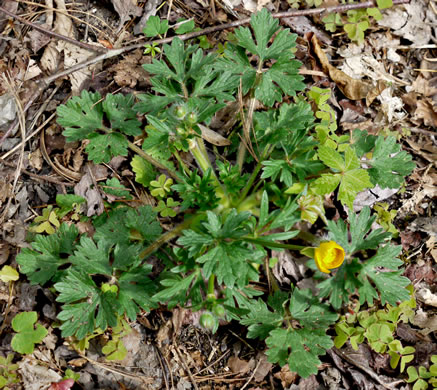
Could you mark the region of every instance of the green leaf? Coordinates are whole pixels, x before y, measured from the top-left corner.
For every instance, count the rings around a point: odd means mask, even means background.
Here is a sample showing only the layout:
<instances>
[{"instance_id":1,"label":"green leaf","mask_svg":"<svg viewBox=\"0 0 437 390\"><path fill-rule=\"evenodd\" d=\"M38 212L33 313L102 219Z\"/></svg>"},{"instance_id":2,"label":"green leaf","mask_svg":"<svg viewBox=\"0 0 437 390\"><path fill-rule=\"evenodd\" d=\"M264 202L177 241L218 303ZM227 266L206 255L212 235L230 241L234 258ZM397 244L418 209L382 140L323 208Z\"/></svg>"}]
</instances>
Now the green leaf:
<instances>
[{"instance_id":1,"label":"green leaf","mask_svg":"<svg viewBox=\"0 0 437 390\"><path fill-rule=\"evenodd\" d=\"M338 152L325 145L320 145L318 152L319 158L328 166L336 171L340 171L342 174L324 174L312 183L311 187L316 194L323 195L336 189L336 183L340 182L338 195L338 199L352 210L353 208L353 202L357 194L361 191L367 188L371 188L374 186L370 180L369 175L365 170L359 168L359 161L353 149L348 146L345 149L344 157Z\"/></svg>"},{"instance_id":2,"label":"green leaf","mask_svg":"<svg viewBox=\"0 0 437 390\"><path fill-rule=\"evenodd\" d=\"M127 135L134 136L138 136L142 134L141 123L137 118L137 112L133 107L134 103L134 99L133 95L112 94L108 94L102 104L103 105L103 109L111 125L112 130L117 130Z\"/></svg>"},{"instance_id":3,"label":"green leaf","mask_svg":"<svg viewBox=\"0 0 437 390\"><path fill-rule=\"evenodd\" d=\"M259 338L263 340L268 337L271 331L277 328L282 324L283 320L283 312L273 312L269 310L265 302L260 299L250 305L250 310L248 314L244 315L240 321L241 324L248 326L248 331L247 338Z\"/></svg>"},{"instance_id":4,"label":"green leaf","mask_svg":"<svg viewBox=\"0 0 437 390\"><path fill-rule=\"evenodd\" d=\"M317 374L317 366L321 364L318 356L326 354L326 350L332 347L333 343L330 336L326 334L325 329L311 329L304 328L300 329L276 329L270 332L270 336L265 340L268 347L266 354L270 362L284 365L288 362L290 370L297 373L304 378L308 377L312 374Z\"/></svg>"},{"instance_id":5,"label":"green leaf","mask_svg":"<svg viewBox=\"0 0 437 390\"><path fill-rule=\"evenodd\" d=\"M348 206L350 210L353 210L353 203L358 193L368 188L374 187L370 180L368 172L362 169L354 169L344 173L342 177L339 189L338 195L338 199L344 204Z\"/></svg>"},{"instance_id":6,"label":"green leaf","mask_svg":"<svg viewBox=\"0 0 437 390\"><path fill-rule=\"evenodd\" d=\"M389 8L393 6L393 1L391 0L377 0L377 4L379 9L384 9Z\"/></svg>"},{"instance_id":7,"label":"green leaf","mask_svg":"<svg viewBox=\"0 0 437 390\"><path fill-rule=\"evenodd\" d=\"M148 19L145 28L143 29L143 33L148 37L154 37L159 36L165 34L168 30L169 29L168 22L167 20L162 20L162 22L159 16L157 16L151 15Z\"/></svg>"},{"instance_id":8,"label":"green leaf","mask_svg":"<svg viewBox=\"0 0 437 390\"><path fill-rule=\"evenodd\" d=\"M86 236L82 236L73 256L70 256L69 261L84 272L90 275L100 274L103 275L110 275L112 272L109 262L109 252L112 245L111 243L102 240L96 245L92 239Z\"/></svg>"},{"instance_id":9,"label":"green leaf","mask_svg":"<svg viewBox=\"0 0 437 390\"><path fill-rule=\"evenodd\" d=\"M296 288L293 292L290 298L290 313L293 318L299 321L302 327L306 329L319 329L323 327L326 327L333 323L337 320L338 316L337 314L330 311L328 306L319 303L319 299L314 297L310 289L301 290Z\"/></svg>"},{"instance_id":10,"label":"green leaf","mask_svg":"<svg viewBox=\"0 0 437 390\"><path fill-rule=\"evenodd\" d=\"M11 281L15 281L19 279L19 273L13 268L10 266L6 265L2 267L2 269L0 271L0 280L4 282L5 283L7 283Z\"/></svg>"},{"instance_id":11,"label":"green leaf","mask_svg":"<svg viewBox=\"0 0 437 390\"><path fill-rule=\"evenodd\" d=\"M253 29L256 40L256 49L257 50L253 51L253 39L251 42L247 40L247 34L241 37L244 39L239 39L239 30L235 32L236 37L238 38L241 45L254 53L258 54L261 58L262 62L267 56L267 44L270 40L275 32L279 30L279 21L273 18L270 12L269 12L264 7L260 12L252 14L251 21L250 23ZM245 42L250 43L245 46ZM286 30L281 30L286 33ZM290 48L291 46L287 47Z\"/></svg>"},{"instance_id":12,"label":"green leaf","mask_svg":"<svg viewBox=\"0 0 437 390\"><path fill-rule=\"evenodd\" d=\"M55 284L54 288L60 293L56 300L59 302L66 303L62 307L62 311L58 314L57 318L63 322L60 327L63 337L75 336L79 339L82 339L99 327L103 332L109 326L117 326L117 313L119 310L119 304L113 291L108 291L104 292L98 288L90 276L80 271L70 269L65 277L62 281Z\"/></svg>"},{"instance_id":13,"label":"green leaf","mask_svg":"<svg viewBox=\"0 0 437 390\"><path fill-rule=\"evenodd\" d=\"M131 161L131 167L135 174L135 181L141 184L146 187L149 186L150 182L156 177L156 172L152 164L147 161L140 156L135 154Z\"/></svg>"},{"instance_id":14,"label":"green leaf","mask_svg":"<svg viewBox=\"0 0 437 390\"><path fill-rule=\"evenodd\" d=\"M374 185L378 184L382 188L399 188L404 181L404 177L412 172L415 166L411 155L404 151L400 151L400 145L396 143L396 139L391 136L385 138L381 136L377 138L371 160L366 161L371 167L369 173L371 180Z\"/></svg>"},{"instance_id":15,"label":"green leaf","mask_svg":"<svg viewBox=\"0 0 437 390\"><path fill-rule=\"evenodd\" d=\"M189 208L196 208L201 211L213 209L217 206L219 200L216 193L216 186L212 176L212 171L210 170L206 171L203 176L200 176L195 169L188 177L180 175L182 182L172 186L171 188L177 192L182 200L181 211L185 211Z\"/></svg>"},{"instance_id":16,"label":"green leaf","mask_svg":"<svg viewBox=\"0 0 437 390\"><path fill-rule=\"evenodd\" d=\"M341 180L341 174L322 174L320 177L311 183L311 190L319 195L323 195L331 193L336 189L339 184Z\"/></svg>"},{"instance_id":17,"label":"green leaf","mask_svg":"<svg viewBox=\"0 0 437 390\"><path fill-rule=\"evenodd\" d=\"M95 241L103 241L117 245L122 247L126 247L132 245L132 241L147 243L151 243L158 238L162 231L157 219L157 215L153 210L151 206L143 206L136 209L126 207L118 208L110 214L108 219L100 226L96 226L96 232L94 236Z\"/></svg>"},{"instance_id":18,"label":"green leaf","mask_svg":"<svg viewBox=\"0 0 437 390\"><path fill-rule=\"evenodd\" d=\"M327 166L333 169L340 171L344 171L345 169L345 163L343 158L340 153L333 149L329 147L324 145L320 145L318 149L318 156L320 160L324 162Z\"/></svg>"},{"instance_id":19,"label":"green leaf","mask_svg":"<svg viewBox=\"0 0 437 390\"><path fill-rule=\"evenodd\" d=\"M206 254L197 258L196 262L203 264L204 277L208 278L215 273L219 284L223 283L227 286L232 288L235 284L240 288L245 286L250 280L257 281L259 277L257 272L250 262L259 262L260 257L258 253L254 253L254 250L241 243L228 243L222 242L213 248L208 250Z\"/></svg>"},{"instance_id":20,"label":"green leaf","mask_svg":"<svg viewBox=\"0 0 437 390\"><path fill-rule=\"evenodd\" d=\"M118 299L121 309L118 313L122 314L126 313L127 317L132 321L134 321L141 310L149 311L157 306L155 301L152 297L156 292L157 288L156 283L148 277L152 270L152 266L148 265L144 265L142 266L123 273L118 280L119 284L119 292Z\"/></svg>"},{"instance_id":21,"label":"green leaf","mask_svg":"<svg viewBox=\"0 0 437 390\"><path fill-rule=\"evenodd\" d=\"M101 95L97 92L92 94L83 89L81 96L75 96L68 100L66 104L57 107L57 123L65 128L63 135L67 138L67 142L71 142L81 140L86 138L97 129L101 128L103 124L103 112L101 100Z\"/></svg>"},{"instance_id":22,"label":"green leaf","mask_svg":"<svg viewBox=\"0 0 437 390\"><path fill-rule=\"evenodd\" d=\"M274 181L279 177L279 181L282 182L289 187L293 184L292 173L293 172L290 166L287 161L281 160L268 160L262 162L263 168L263 172L260 179L266 179L271 177L271 180Z\"/></svg>"},{"instance_id":23,"label":"green leaf","mask_svg":"<svg viewBox=\"0 0 437 390\"><path fill-rule=\"evenodd\" d=\"M78 235L77 229L74 225L70 225L63 223L55 234L49 236L41 235L36 236L31 249L27 248L23 248L21 252L17 256L16 260L20 267L20 272L26 274L31 283L43 285L50 279L57 279L62 272L57 269L65 264L70 263L68 256L72 254L76 239Z\"/></svg>"},{"instance_id":24,"label":"green leaf","mask_svg":"<svg viewBox=\"0 0 437 390\"><path fill-rule=\"evenodd\" d=\"M153 298L155 301L164 303L172 298L176 295L182 294L185 296L186 293L194 279L198 277L197 273L192 273L191 275L185 278L176 281L173 279L165 279L161 281L161 284L166 287L162 290L153 296Z\"/></svg>"},{"instance_id":25,"label":"green leaf","mask_svg":"<svg viewBox=\"0 0 437 390\"><path fill-rule=\"evenodd\" d=\"M404 301L409 299L409 293L406 287L411 283L408 278L401 276L402 272L397 269L404 263L396 257L401 253L401 246L385 245L378 250L377 254L365 262L359 276L362 286L358 289L361 305L366 301L371 305L373 304L373 298L378 299L378 295L370 282L370 280L374 283L380 294L381 303L384 305L388 303L392 305L396 305L398 301Z\"/></svg>"},{"instance_id":26,"label":"green leaf","mask_svg":"<svg viewBox=\"0 0 437 390\"><path fill-rule=\"evenodd\" d=\"M109 340L102 349L102 353L106 354L105 355L106 360L111 361L113 361L118 360L118 361L122 360L126 357L128 352L125 346L122 341L123 340Z\"/></svg>"},{"instance_id":27,"label":"green leaf","mask_svg":"<svg viewBox=\"0 0 437 390\"><path fill-rule=\"evenodd\" d=\"M127 156L128 152L128 142L126 138L121 134L117 132L109 132L111 133L99 134L97 133L89 134L88 137L90 141L86 148L88 155L89 159L93 161L97 164L104 163L108 163L113 157L118 156Z\"/></svg>"},{"instance_id":28,"label":"green leaf","mask_svg":"<svg viewBox=\"0 0 437 390\"><path fill-rule=\"evenodd\" d=\"M175 29L176 34L178 34L178 35L187 33L193 31L195 27L195 23L194 20L182 20L184 19L176 21L181 24Z\"/></svg>"},{"instance_id":29,"label":"green leaf","mask_svg":"<svg viewBox=\"0 0 437 390\"><path fill-rule=\"evenodd\" d=\"M32 354L36 343L40 343L46 336L49 332L41 325L37 323L35 329L35 324L37 321L37 312L22 312L15 316L12 321L12 328L17 333L12 339L11 345L14 351L23 354Z\"/></svg>"},{"instance_id":30,"label":"green leaf","mask_svg":"<svg viewBox=\"0 0 437 390\"><path fill-rule=\"evenodd\" d=\"M70 212L74 210L75 212L76 210L76 206L80 205L86 201L86 199L80 196L72 194L57 194L56 197L56 203L60 208L61 209L57 211L58 218L62 218Z\"/></svg>"},{"instance_id":31,"label":"green leaf","mask_svg":"<svg viewBox=\"0 0 437 390\"><path fill-rule=\"evenodd\" d=\"M324 216L325 212L323 204L323 200L321 196L307 194L309 195L302 195L298 200L299 207L301 211L301 219L309 222L314 225L319 216Z\"/></svg>"},{"instance_id":32,"label":"green leaf","mask_svg":"<svg viewBox=\"0 0 437 390\"><path fill-rule=\"evenodd\" d=\"M117 198L119 198L132 199L132 198L128 189L123 185L120 182L116 177L114 177L110 179L107 179L105 185L101 186L103 191L107 194L109 194ZM111 198L110 197L107 201L111 203Z\"/></svg>"},{"instance_id":33,"label":"green leaf","mask_svg":"<svg viewBox=\"0 0 437 390\"><path fill-rule=\"evenodd\" d=\"M239 47L228 43L224 58L219 60L216 69L232 72L242 78L243 93L245 94L253 87L256 80L257 69L252 68L244 49L259 57L259 69L265 61L271 59L275 63L266 71L259 74L259 81L255 86L255 97L266 105L271 107L275 101L282 101L282 93L294 96L296 92L305 88L302 77L298 73L300 62L293 60L294 56L291 49L295 47L296 34L290 34L288 29L281 30L275 37L271 45L267 46L272 37L279 30L278 21L265 9L251 16L251 25L255 39L254 41L250 28L240 27L235 32Z\"/></svg>"},{"instance_id":34,"label":"green leaf","mask_svg":"<svg viewBox=\"0 0 437 390\"><path fill-rule=\"evenodd\" d=\"M375 249L388 238L391 236L390 233L385 232L381 229L372 230L371 227L377 216L370 216L370 208L366 206L361 210L360 214L351 213L349 217L349 231L345 222L341 220L336 221L328 221L328 228L330 232L330 238L343 247L348 253L352 254L360 250Z\"/></svg>"},{"instance_id":35,"label":"green leaf","mask_svg":"<svg viewBox=\"0 0 437 390\"><path fill-rule=\"evenodd\" d=\"M410 383L415 381L420 378L419 377L418 373L415 367L411 366L410 365L407 369L408 379L405 381L408 383Z\"/></svg>"}]
</instances>

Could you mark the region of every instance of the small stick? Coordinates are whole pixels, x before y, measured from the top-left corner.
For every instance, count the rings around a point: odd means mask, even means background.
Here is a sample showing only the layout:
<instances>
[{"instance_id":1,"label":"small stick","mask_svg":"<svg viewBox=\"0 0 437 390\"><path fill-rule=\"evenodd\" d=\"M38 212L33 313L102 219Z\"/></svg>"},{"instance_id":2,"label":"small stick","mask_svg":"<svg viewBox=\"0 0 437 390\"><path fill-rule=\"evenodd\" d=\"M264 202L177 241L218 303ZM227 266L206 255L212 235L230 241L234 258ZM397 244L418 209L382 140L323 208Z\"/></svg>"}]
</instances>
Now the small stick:
<instances>
[{"instance_id":1,"label":"small stick","mask_svg":"<svg viewBox=\"0 0 437 390\"><path fill-rule=\"evenodd\" d=\"M143 48L147 44L153 45L169 43L176 37L169 37L169 38L147 41L145 43L130 45L123 48L108 50L104 53L100 55L85 61L74 66L40 80L37 90L30 98L24 108L25 113L40 94L51 82L89 66L105 60L139 48ZM272 14L275 18L284 18L309 15L315 15L325 13L343 12L348 10L375 7L374 1L367 1L367 2L328 7L317 8L313 9L292 11ZM202 30L176 36L182 40L188 40L200 36L230 28L238 27L250 22L250 18L247 18L216 26L209 27ZM13 122L8 130L0 141L0 145L3 142L15 126L17 122ZM393 0L393 5L408 4L411 0ZM5 10L1 6L0 11L4 12L11 16L10 12ZM15 17L13 13L11 17Z\"/></svg>"},{"instance_id":2,"label":"small stick","mask_svg":"<svg viewBox=\"0 0 437 390\"><path fill-rule=\"evenodd\" d=\"M13 18L47 35L66 41L74 45L84 48L88 50L99 52L106 52L108 49L98 46L91 45L84 42L81 42L69 37L55 32L44 28L23 18L22 17L11 12L3 7L0 6L0 11Z\"/></svg>"}]
</instances>

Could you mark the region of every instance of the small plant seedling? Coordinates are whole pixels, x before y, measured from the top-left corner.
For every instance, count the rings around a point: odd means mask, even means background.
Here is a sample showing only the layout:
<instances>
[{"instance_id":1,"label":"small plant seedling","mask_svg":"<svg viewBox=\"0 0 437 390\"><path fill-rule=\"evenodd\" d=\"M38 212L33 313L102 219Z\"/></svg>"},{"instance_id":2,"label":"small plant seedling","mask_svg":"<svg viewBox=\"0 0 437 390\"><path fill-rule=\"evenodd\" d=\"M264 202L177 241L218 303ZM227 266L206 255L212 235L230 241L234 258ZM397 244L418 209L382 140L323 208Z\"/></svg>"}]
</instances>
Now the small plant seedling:
<instances>
[{"instance_id":1,"label":"small plant seedling","mask_svg":"<svg viewBox=\"0 0 437 390\"><path fill-rule=\"evenodd\" d=\"M0 389L9 389L6 386L14 384L19 383L19 379L17 371L18 369L18 364L13 364L12 362L15 354L9 354L5 357L0 356Z\"/></svg>"},{"instance_id":2,"label":"small plant seedling","mask_svg":"<svg viewBox=\"0 0 437 390\"><path fill-rule=\"evenodd\" d=\"M68 379L73 379L75 382L79 380L80 378L80 374L75 372L74 371L70 369L66 369L63 379L65 380Z\"/></svg>"},{"instance_id":3,"label":"small plant seedling","mask_svg":"<svg viewBox=\"0 0 437 390\"><path fill-rule=\"evenodd\" d=\"M34 219L34 223L38 223L38 225L31 227L29 230L36 233L40 233L45 232L48 234L55 234L55 229L59 228L60 224L58 217L53 209L53 206L49 206L43 210L43 215L39 216Z\"/></svg>"},{"instance_id":4,"label":"small plant seedling","mask_svg":"<svg viewBox=\"0 0 437 390\"><path fill-rule=\"evenodd\" d=\"M170 192L173 181L171 178L168 178L163 174L159 176L158 180L153 180L150 182L151 194L152 196L157 197L163 198L167 196L165 195Z\"/></svg>"},{"instance_id":5,"label":"small plant seedling","mask_svg":"<svg viewBox=\"0 0 437 390\"><path fill-rule=\"evenodd\" d=\"M147 44L145 45L144 54L149 54L153 57L154 57L158 54L161 53L161 49L159 48L157 44L153 43L151 44Z\"/></svg>"},{"instance_id":6,"label":"small plant seedling","mask_svg":"<svg viewBox=\"0 0 437 390\"><path fill-rule=\"evenodd\" d=\"M132 332L132 330L128 323L123 319L119 319L117 325L112 328L111 335L111 339L106 343L102 349L102 351L105 355L107 360L122 360L126 357L128 352L124 344L122 339L126 336Z\"/></svg>"},{"instance_id":7,"label":"small plant seedling","mask_svg":"<svg viewBox=\"0 0 437 390\"><path fill-rule=\"evenodd\" d=\"M37 312L24 312L16 315L12 321L12 329L18 333L13 336L11 344L13 350L22 354L30 354L34 351L35 344L40 343L46 336L49 332L40 324L35 324L37 321Z\"/></svg>"},{"instance_id":8,"label":"small plant seedling","mask_svg":"<svg viewBox=\"0 0 437 390\"><path fill-rule=\"evenodd\" d=\"M389 349L388 354L391 356L390 365L393 369L396 368L400 361L400 372L403 372L407 363L411 362L414 358L415 348L410 346L403 347L399 340L393 340L389 345Z\"/></svg>"},{"instance_id":9,"label":"small plant seedling","mask_svg":"<svg viewBox=\"0 0 437 390\"><path fill-rule=\"evenodd\" d=\"M163 218L168 217L175 217L177 213L176 214L175 208L179 206L180 202L175 201L170 197L164 202L163 200L159 200L157 207L154 208L154 211L158 212Z\"/></svg>"},{"instance_id":10,"label":"small plant seedling","mask_svg":"<svg viewBox=\"0 0 437 390\"><path fill-rule=\"evenodd\" d=\"M433 355L431 358L431 364L428 371L425 367L421 366L417 369L413 366L409 366L407 369L408 379L405 381L408 383L414 383L413 390L424 390L428 389L430 384L433 388L437 388L437 355Z\"/></svg>"}]
</instances>

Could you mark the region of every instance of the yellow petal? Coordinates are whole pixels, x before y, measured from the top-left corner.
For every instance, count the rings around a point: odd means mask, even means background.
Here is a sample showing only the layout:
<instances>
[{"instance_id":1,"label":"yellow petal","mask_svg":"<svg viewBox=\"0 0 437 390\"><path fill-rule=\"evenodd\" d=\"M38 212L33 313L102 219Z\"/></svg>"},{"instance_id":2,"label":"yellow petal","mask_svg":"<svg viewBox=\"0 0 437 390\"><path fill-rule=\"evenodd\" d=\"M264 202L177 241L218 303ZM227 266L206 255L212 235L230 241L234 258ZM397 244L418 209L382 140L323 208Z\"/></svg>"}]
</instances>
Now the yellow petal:
<instances>
[{"instance_id":1,"label":"yellow petal","mask_svg":"<svg viewBox=\"0 0 437 390\"><path fill-rule=\"evenodd\" d=\"M339 267L343 262L345 257L345 253L343 248L334 241L330 241L321 243L319 247L315 248L314 255L315 261L317 266L321 272L328 273L331 271L329 270Z\"/></svg>"}]
</instances>

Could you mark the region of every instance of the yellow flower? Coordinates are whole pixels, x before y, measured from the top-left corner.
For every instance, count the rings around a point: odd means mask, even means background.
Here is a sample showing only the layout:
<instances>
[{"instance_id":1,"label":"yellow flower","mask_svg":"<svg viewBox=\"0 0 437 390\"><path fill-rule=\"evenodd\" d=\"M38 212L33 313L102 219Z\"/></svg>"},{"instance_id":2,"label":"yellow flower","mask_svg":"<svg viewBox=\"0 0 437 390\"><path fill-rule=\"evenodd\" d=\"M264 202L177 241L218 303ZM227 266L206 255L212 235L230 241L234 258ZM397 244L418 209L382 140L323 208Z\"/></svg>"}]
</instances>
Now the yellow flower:
<instances>
[{"instance_id":1,"label":"yellow flower","mask_svg":"<svg viewBox=\"0 0 437 390\"><path fill-rule=\"evenodd\" d=\"M321 243L319 247L315 249L314 254L315 262L320 271L326 273L330 273L330 270L339 267L343 262L345 257L345 253L343 248L334 241L330 241Z\"/></svg>"}]
</instances>

